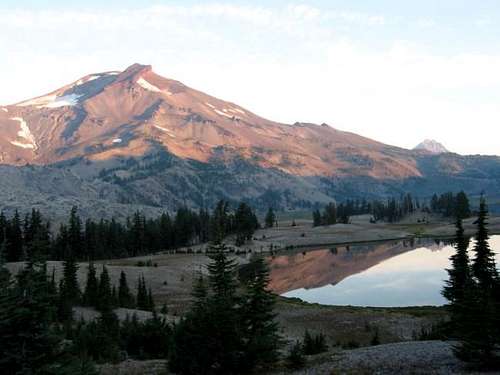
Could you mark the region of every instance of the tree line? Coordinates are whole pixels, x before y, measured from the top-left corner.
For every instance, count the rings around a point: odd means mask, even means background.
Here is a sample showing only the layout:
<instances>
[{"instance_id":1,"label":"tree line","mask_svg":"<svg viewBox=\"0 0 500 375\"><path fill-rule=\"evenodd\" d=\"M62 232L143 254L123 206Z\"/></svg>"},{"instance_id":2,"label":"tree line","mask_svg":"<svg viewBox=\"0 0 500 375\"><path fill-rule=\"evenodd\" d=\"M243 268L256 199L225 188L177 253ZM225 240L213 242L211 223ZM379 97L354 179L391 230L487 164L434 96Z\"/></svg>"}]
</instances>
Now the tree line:
<instances>
[{"instance_id":1,"label":"tree line","mask_svg":"<svg viewBox=\"0 0 500 375\"><path fill-rule=\"evenodd\" d=\"M428 213L439 214L445 217L459 217L463 219L470 217L471 213L469 199L464 191L462 191L456 194L449 192L439 195L434 194L429 203L420 201L419 198L415 198L409 193L402 195L398 198L393 197L383 201L379 200L367 201L366 199L360 200L349 200L337 204L332 202L326 205L322 211L318 209L313 211L313 226L330 225L340 223L347 224L351 216L367 214L372 215L372 222L385 221L390 223L399 221L405 216L418 211Z\"/></svg>"},{"instance_id":2,"label":"tree line","mask_svg":"<svg viewBox=\"0 0 500 375\"><path fill-rule=\"evenodd\" d=\"M0 213L0 246L4 248L7 262L15 262L27 259L33 254L43 255L54 260L65 260L70 255L78 260L90 260L137 256L212 241L218 241L231 235L235 235L235 244L240 246L252 238L253 234L260 226L257 218L251 207L245 203L240 203L234 211L227 202L221 200L211 212L204 209L197 211L182 207L172 216L165 213L156 218L147 218L138 211L123 223L113 219L96 221L89 219L84 222L80 217L76 207L72 208L67 221L59 226L56 231L52 231L50 220L45 219L39 211L34 209L22 219L17 211L12 218L7 218L4 213Z\"/></svg>"},{"instance_id":3,"label":"tree line","mask_svg":"<svg viewBox=\"0 0 500 375\"><path fill-rule=\"evenodd\" d=\"M117 292L110 284L108 271L104 266L98 278L95 267L90 264L85 289L80 291L76 278L75 266L72 260L65 261L63 276L58 286L48 269L46 263L38 258L30 258L25 267L14 278L0 262L0 369L1 373L46 374L98 374L93 364L122 360L124 353L136 359L167 358L170 370L183 374L214 374L247 373L273 365L279 358L282 344L274 314L274 297L268 289L269 271L263 258L254 258L251 263L251 275L245 283L238 281L236 263L228 258L226 246L220 243L212 245L211 262L208 267L208 276L199 275L193 290L193 303L189 311L178 323L170 324L154 307L150 290L147 291L143 277L138 282L136 299L131 293L123 272ZM112 309L117 306L145 308L152 310L152 317L143 321L132 315L121 322ZM94 306L100 313L99 318L91 321L74 320L72 307L79 305ZM321 340L310 343L310 336L306 345L316 348L325 344Z\"/></svg>"},{"instance_id":4,"label":"tree line","mask_svg":"<svg viewBox=\"0 0 500 375\"><path fill-rule=\"evenodd\" d=\"M488 224L488 211L485 199L481 198L478 215L476 232L472 252L468 252L470 239L466 237L461 219L457 217L455 241L455 252L451 257L451 267L448 271L449 277L443 290L443 295L449 302L448 308L451 318L448 330L450 336L460 342L454 349L456 356L462 360L471 364L475 367L494 369L500 369L500 279L493 252L489 245Z\"/></svg>"}]
</instances>

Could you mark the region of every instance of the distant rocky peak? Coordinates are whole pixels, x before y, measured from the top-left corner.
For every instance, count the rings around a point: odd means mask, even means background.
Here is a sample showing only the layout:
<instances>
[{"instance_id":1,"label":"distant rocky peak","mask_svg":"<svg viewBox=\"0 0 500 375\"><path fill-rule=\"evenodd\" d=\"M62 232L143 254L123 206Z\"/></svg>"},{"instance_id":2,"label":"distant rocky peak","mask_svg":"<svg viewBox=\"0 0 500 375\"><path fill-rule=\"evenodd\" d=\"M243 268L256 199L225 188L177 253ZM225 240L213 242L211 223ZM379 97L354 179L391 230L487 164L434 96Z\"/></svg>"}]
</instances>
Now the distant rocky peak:
<instances>
[{"instance_id":1,"label":"distant rocky peak","mask_svg":"<svg viewBox=\"0 0 500 375\"><path fill-rule=\"evenodd\" d=\"M417 145L414 149L417 150L421 150L426 151L430 153L437 154L448 153L449 151L440 143L435 140L431 139L427 139Z\"/></svg>"}]
</instances>

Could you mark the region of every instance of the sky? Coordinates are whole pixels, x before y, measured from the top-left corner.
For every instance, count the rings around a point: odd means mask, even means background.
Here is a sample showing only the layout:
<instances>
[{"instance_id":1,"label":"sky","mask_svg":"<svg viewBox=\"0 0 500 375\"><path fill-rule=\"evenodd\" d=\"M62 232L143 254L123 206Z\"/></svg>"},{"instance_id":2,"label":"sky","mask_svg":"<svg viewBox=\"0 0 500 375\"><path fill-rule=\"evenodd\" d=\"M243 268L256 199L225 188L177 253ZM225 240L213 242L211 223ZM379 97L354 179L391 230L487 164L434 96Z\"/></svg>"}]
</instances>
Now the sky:
<instances>
[{"instance_id":1,"label":"sky","mask_svg":"<svg viewBox=\"0 0 500 375\"><path fill-rule=\"evenodd\" d=\"M83 1L1 0L0 5L0 104L11 104L49 92L90 73L124 69L133 63L150 64L155 72L222 99L234 102L265 118L286 123L303 122L326 123L338 129L353 132L390 144L410 148L426 138L436 139L452 151L464 154L500 154L500 2L489 0L397 0L235 1L177 1L87 0Z\"/></svg>"}]
</instances>

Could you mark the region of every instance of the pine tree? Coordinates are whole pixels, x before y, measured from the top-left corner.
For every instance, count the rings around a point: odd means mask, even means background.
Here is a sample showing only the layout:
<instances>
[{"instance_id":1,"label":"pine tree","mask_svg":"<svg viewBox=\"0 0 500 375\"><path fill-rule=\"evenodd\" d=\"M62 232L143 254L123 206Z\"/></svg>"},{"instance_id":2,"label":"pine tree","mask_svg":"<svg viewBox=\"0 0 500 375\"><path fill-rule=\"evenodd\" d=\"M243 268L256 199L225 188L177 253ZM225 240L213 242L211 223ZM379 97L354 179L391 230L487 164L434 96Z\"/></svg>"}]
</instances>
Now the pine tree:
<instances>
[{"instance_id":1,"label":"pine tree","mask_svg":"<svg viewBox=\"0 0 500 375\"><path fill-rule=\"evenodd\" d=\"M322 220L324 225L332 225L337 223L337 207L335 203L330 203L325 207L324 212L324 214ZM338 211L342 211L340 216L344 216L344 209Z\"/></svg>"},{"instance_id":2,"label":"pine tree","mask_svg":"<svg viewBox=\"0 0 500 375\"><path fill-rule=\"evenodd\" d=\"M463 317L460 321L459 334L461 343L455 350L455 354L461 359L481 367L492 368L500 368L500 357L497 350L500 340L498 335L500 322L498 316L499 309L498 296L498 273L495 262L494 255L489 246L488 239L487 219L488 211L484 197L481 197L475 242L473 250L475 254L471 268L473 280L470 286L466 288L462 310Z\"/></svg>"},{"instance_id":3,"label":"pine tree","mask_svg":"<svg viewBox=\"0 0 500 375\"><path fill-rule=\"evenodd\" d=\"M98 299L97 308L102 312L107 312L113 309L112 293L112 289L109 274L106 266L103 266L102 272L100 276L98 291Z\"/></svg>"},{"instance_id":4,"label":"pine tree","mask_svg":"<svg viewBox=\"0 0 500 375\"><path fill-rule=\"evenodd\" d=\"M121 307L129 308L133 308L134 306L134 298L128 286L126 275L122 270L120 274L119 286L118 295L118 305Z\"/></svg>"},{"instance_id":5,"label":"pine tree","mask_svg":"<svg viewBox=\"0 0 500 375\"><path fill-rule=\"evenodd\" d=\"M165 213L160 216L159 225L160 245L163 250L169 249L173 247L173 231L171 217ZM204 242L206 241L201 241Z\"/></svg>"},{"instance_id":6,"label":"pine tree","mask_svg":"<svg viewBox=\"0 0 500 375\"><path fill-rule=\"evenodd\" d=\"M276 216L272 207L269 207L269 208L265 217L265 227L268 228L272 228L275 224L276 220Z\"/></svg>"},{"instance_id":7,"label":"pine tree","mask_svg":"<svg viewBox=\"0 0 500 375\"><path fill-rule=\"evenodd\" d=\"M20 374L49 373L49 369L53 366L59 356L61 338L54 333L51 328L55 317L54 305L54 296L49 294L48 280L46 274L46 266L44 262L32 261L32 267L27 268L19 273L15 282L0 288L0 374Z\"/></svg>"},{"instance_id":8,"label":"pine tree","mask_svg":"<svg viewBox=\"0 0 500 375\"><path fill-rule=\"evenodd\" d=\"M21 225L21 220L17 209L13 218L7 226L6 231L6 238L7 242L6 247L7 247L6 256L8 262L17 262L23 260L24 256L23 247L23 239Z\"/></svg>"},{"instance_id":9,"label":"pine tree","mask_svg":"<svg viewBox=\"0 0 500 375\"><path fill-rule=\"evenodd\" d=\"M217 244L221 243L228 233L230 225L229 214L228 215L229 206L227 202L221 199L217 204L213 212L212 217L210 221L210 239L213 243Z\"/></svg>"},{"instance_id":10,"label":"pine tree","mask_svg":"<svg viewBox=\"0 0 500 375\"><path fill-rule=\"evenodd\" d=\"M482 290L489 290L494 287L498 278L498 273L495 262L494 254L489 245L489 238L487 226L488 211L484 197L481 197L479 212L477 222L477 232L475 238L475 245L473 249L475 256L472 267L473 274Z\"/></svg>"},{"instance_id":11,"label":"pine tree","mask_svg":"<svg viewBox=\"0 0 500 375\"><path fill-rule=\"evenodd\" d=\"M269 270L263 257L257 257L252 262L252 266L253 274L248 283L247 289L241 309L243 318L244 330L243 335L246 343L244 363L248 365L250 369L258 365L269 365L275 362L279 356L278 352L281 342L278 331L278 326L274 319L276 315L273 311L275 303L274 295L267 289L269 282Z\"/></svg>"},{"instance_id":12,"label":"pine tree","mask_svg":"<svg viewBox=\"0 0 500 375\"><path fill-rule=\"evenodd\" d=\"M0 245L5 246L7 242L7 233L8 225L7 220L3 211L0 211ZM5 250L4 255L7 258L7 254Z\"/></svg>"},{"instance_id":13,"label":"pine tree","mask_svg":"<svg viewBox=\"0 0 500 375\"><path fill-rule=\"evenodd\" d=\"M207 287L205 281L203 277L200 272L200 275L196 278L192 294L194 300L193 305L193 310L196 312L200 312L204 311L207 305L208 292Z\"/></svg>"},{"instance_id":14,"label":"pine tree","mask_svg":"<svg viewBox=\"0 0 500 375\"><path fill-rule=\"evenodd\" d=\"M153 297L151 288L148 289L147 304L147 310L153 312L155 312L155 306L154 299Z\"/></svg>"},{"instance_id":15,"label":"pine tree","mask_svg":"<svg viewBox=\"0 0 500 375\"><path fill-rule=\"evenodd\" d=\"M6 260L6 247L5 240L4 242L0 244L0 291L8 287L10 277L10 273L5 266Z\"/></svg>"},{"instance_id":16,"label":"pine tree","mask_svg":"<svg viewBox=\"0 0 500 375\"><path fill-rule=\"evenodd\" d=\"M84 241L82 229L82 223L80 218L78 215L78 210L75 205L71 210L70 215L68 231L68 240L72 255L75 259L80 258L83 256Z\"/></svg>"},{"instance_id":17,"label":"pine tree","mask_svg":"<svg viewBox=\"0 0 500 375\"><path fill-rule=\"evenodd\" d=\"M314 210L313 213L313 227L316 227L322 225L322 221L321 214L319 210Z\"/></svg>"},{"instance_id":18,"label":"pine tree","mask_svg":"<svg viewBox=\"0 0 500 375\"><path fill-rule=\"evenodd\" d=\"M235 262L226 258L226 245L221 244L211 247L212 260L208 267L209 271L209 283L211 292L205 297L204 287L200 284L195 293L201 298L195 301L193 308L181 322L175 327L172 350L169 359L169 366L172 371L187 374L223 374L240 373L246 365L243 360L245 350L242 335L243 330L241 326L242 319L240 309L241 301L236 294Z\"/></svg>"},{"instance_id":19,"label":"pine tree","mask_svg":"<svg viewBox=\"0 0 500 375\"><path fill-rule=\"evenodd\" d=\"M210 258L212 262L208 265L209 277L210 285L217 299L224 300L230 304L232 303L236 293L236 280L235 278L237 265L235 260L228 259L226 254L227 248L225 244L218 244L220 245L211 246L210 253Z\"/></svg>"},{"instance_id":20,"label":"pine tree","mask_svg":"<svg viewBox=\"0 0 500 375\"><path fill-rule=\"evenodd\" d=\"M471 214L469 202L468 198L464 191L462 191L457 194L455 199L456 201L455 215L461 219L469 218Z\"/></svg>"},{"instance_id":21,"label":"pine tree","mask_svg":"<svg viewBox=\"0 0 500 375\"><path fill-rule=\"evenodd\" d=\"M118 306L118 295L117 290L115 285L113 285L112 288L111 296L110 300L111 302L111 306L115 307Z\"/></svg>"},{"instance_id":22,"label":"pine tree","mask_svg":"<svg viewBox=\"0 0 500 375\"><path fill-rule=\"evenodd\" d=\"M57 298L57 293L58 293L56 281L55 276L55 266L52 270L51 277L48 286L49 294L52 295Z\"/></svg>"},{"instance_id":23,"label":"pine tree","mask_svg":"<svg viewBox=\"0 0 500 375\"><path fill-rule=\"evenodd\" d=\"M451 310L457 312L463 304L465 291L470 282L471 274L469 263L469 258L467 250L469 245L469 239L465 237L461 219L460 216L457 220L456 225L455 246L456 252L450 257L451 263L451 268L447 270L450 279L445 282L445 286L443 290L443 295L450 303Z\"/></svg>"},{"instance_id":24,"label":"pine tree","mask_svg":"<svg viewBox=\"0 0 500 375\"><path fill-rule=\"evenodd\" d=\"M286 358L286 363L287 367L294 370L302 368L305 365L306 361L304 357L304 354L302 345L298 340L290 349L288 354Z\"/></svg>"},{"instance_id":25,"label":"pine tree","mask_svg":"<svg viewBox=\"0 0 500 375\"><path fill-rule=\"evenodd\" d=\"M132 249L132 256L137 256L137 254L144 254L145 224L145 218L140 212L136 212L133 217L132 224L130 230L130 242Z\"/></svg>"},{"instance_id":26,"label":"pine tree","mask_svg":"<svg viewBox=\"0 0 500 375\"><path fill-rule=\"evenodd\" d=\"M144 275L143 275L139 278L137 288L137 308L141 310L149 310L149 304L148 295L145 282Z\"/></svg>"},{"instance_id":27,"label":"pine tree","mask_svg":"<svg viewBox=\"0 0 500 375\"><path fill-rule=\"evenodd\" d=\"M256 217L251 208L245 203L241 203L238 207L235 214L234 220L236 235L236 245L239 246L243 245L247 241L252 239L252 236L259 225Z\"/></svg>"},{"instance_id":28,"label":"pine tree","mask_svg":"<svg viewBox=\"0 0 500 375\"><path fill-rule=\"evenodd\" d=\"M81 293L79 287L77 276L78 265L77 265L72 256L63 262L63 276L60 291L60 309L59 313L62 320L72 320L72 307L79 303L81 299Z\"/></svg>"},{"instance_id":29,"label":"pine tree","mask_svg":"<svg viewBox=\"0 0 500 375\"><path fill-rule=\"evenodd\" d=\"M91 262L88 266L87 280L84 292L83 299L84 304L88 306L97 307L99 302L99 285L96 274L96 271L93 263Z\"/></svg>"}]
</instances>

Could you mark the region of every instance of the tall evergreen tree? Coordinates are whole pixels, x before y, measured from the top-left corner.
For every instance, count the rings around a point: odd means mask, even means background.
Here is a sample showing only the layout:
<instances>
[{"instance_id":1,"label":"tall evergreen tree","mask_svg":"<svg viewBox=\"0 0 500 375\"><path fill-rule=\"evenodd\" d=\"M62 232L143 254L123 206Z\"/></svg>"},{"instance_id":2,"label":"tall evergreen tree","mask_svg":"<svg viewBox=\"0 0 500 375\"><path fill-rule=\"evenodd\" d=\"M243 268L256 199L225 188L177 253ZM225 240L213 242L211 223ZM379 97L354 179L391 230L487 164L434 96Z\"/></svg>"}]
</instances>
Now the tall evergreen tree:
<instances>
[{"instance_id":1,"label":"tall evergreen tree","mask_svg":"<svg viewBox=\"0 0 500 375\"><path fill-rule=\"evenodd\" d=\"M21 224L21 220L17 209L13 218L7 226L6 231L6 240L7 254L6 254L8 262L15 262L23 260L24 256L23 247L23 238Z\"/></svg>"},{"instance_id":2,"label":"tall evergreen tree","mask_svg":"<svg viewBox=\"0 0 500 375\"><path fill-rule=\"evenodd\" d=\"M59 313L62 320L72 320L72 308L81 301L81 294L78 283L77 274L78 266L72 256L69 256L63 263L63 276L60 289Z\"/></svg>"},{"instance_id":3,"label":"tall evergreen tree","mask_svg":"<svg viewBox=\"0 0 500 375\"><path fill-rule=\"evenodd\" d=\"M254 233L258 226L258 221L250 206L245 203L241 203L238 207L235 214L234 220L235 224L236 240L236 245L239 246L243 245L246 241L251 240Z\"/></svg>"},{"instance_id":4,"label":"tall evergreen tree","mask_svg":"<svg viewBox=\"0 0 500 375\"><path fill-rule=\"evenodd\" d=\"M473 250L475 254L473 261L472 270L473 274L477 281L481 290L489 290L494 287L498 279L498 272L496 266L494 254L489 245L489 236L487 227L488 211L485 199L481 197L477 223L477 230L475 238L475 244Z\"/></svg>"},{"instance_id":5,"label":"tall evergreen tree","mask_svg":"<svg viewBox=\"0 0 500 375\"><path fill-rule=\"evenodd\" d=\"M134 257L138 254L144 254L145 234L145 218L140 212L136 212L133 217L130 230L130 242L132 254Z\"/></svg>"},{"instance_id":6,"label":"tall evergreen tree","mask_svg":"<svg viewBox=\"0 0 500 375\"><path fill-rule=\"evenodd\" d=\"M332 225L337 223L337 207L335 203L330 203L325 207L324 212L324 214L322 220L323 224L326 225ZM341 213L344 214L344 212ZM341 210L344 211L346 210Z\"/></svg>"},{"instance_id":7,"label":"tall evergreen tree","mask_svg":"<svg viewBox=\"0 0 500 375\"><path fill-rule=\"evenodd\" d=\"M99 302L99 285L94 264L91 261L88 265L88 271L86 285L84 291L83 300L84 304L88 306L97 307Z\"/></svg>"},{"instance_id":8,"label":"tall evergreen tree","mask_svg":"<svg viewBox=\"0 0 500 375\"><path fill-rule=\"evenodd\" d=\"M82 223L80 218L78 214L78 210L75 205L71 210L70 214L68 230L68 236L69 246L71 250L72 256L77 259L83 257L84 241L82 227Z\"/></svg>"},{"instance_id":9,"label":"tall evergreen tree","mask_svg":"<svg viewBox=\"0 0 500 375\"><path fill-rule=\"evenodd\" d=\"M313 211L313 227L316 227L322 225L322 221L321 214L319 210L320 209L317 209Z\"/></svg>"},{"instance_id":10,"label":"tall evergreen tree","mask_svg":"<svg viewBox=\"0 0 500 375\"><path fill-rule=\"evenodd\" d=\"M205 309L207 304L208 292L205 280L201 274L196 278L193 288L192 295L194 299L193 306L194 311L201 312Z\"/></svg>"},{"instance_id":11,"label":"tall evergreen tree","mask_svg":"<svg viewBox=\"0 0 500 375\"><path fill-rule=\"evenodd\" d=\"M464 219L470 217L471 213L469 201L467 195L462 191L457 194L455 199L456 201L455 212L456 210L455 215L461 219Z\"/></svg>"},{"instance_id":12,"label":"tall evergreen tree","mask_svg":"<svg viewBox=\"0 0 500 375\"><path fill-rule=\"evenodd\" d=\"M118 305L121 307L129 308L133 308L134 306L134 298L130 290L127 282L126 275L122 269L120 276L118 294Z\"/></svg>"},{"instance_id":13,"label":"tall evergreen tree","mask_svg":"<svg viewBox=\"0 0 500 375\"><path fill-rule=\"evenodd\" d=\"M214 243L221 243L227 234L230 228L230 221L228 212L229 208L228 202L222 200L217 203L213 213L212 217L210 221L210 240Z\"/></svg>"},{"instance_id":14,"label":"tall evergreen tree","mask_svg":"<svg viewBox=\"0 0 500 375\"><path fill-rule=\"evenodd\" d=\"M473 250L475 254L471 269L473 284L465 290L463 313L464 318L461 320L460 335L461 344L454 351L460 359L482 367L493 368L500 368L500 357L498 350L500 339L498 335L500 322L498 317L499 309L498 293L499 281L494 256L489 246L487 223L488 211L484 197L481 197L475 242Z\"/></svg>"},{"instance_id":15,"label":"tall evergreen tree","mask_svg":"<svg viewBox=\"0 0 500 375\"><path fill-rule=\"evenodd\" d=\"M281 343L278 331L278 326L275 320L276 314L273 312L275 301L274 295L267 289L269 282L269 270L264 258L258 257L251 262L251 267L253 274L248 283L247 289L242 306L243 328L243 336L246 342L244 352L245 359L243 362L247 364L249 370L257 366L264 366L273 364L277 359L279 355L278 351Z\"/></svg>"},{"instance_id":16,"label":"tall evergreen tree","mask_svg":"<svg viewBox=\"0 0 500 375\"><path fill-rule=\"evenodd\" d=\"M197 293L202 299L196 300L193 308L181 322L174 329L174 342L169 360L169 366L172 371L184 374L227 374L242 373L246 366L243 360L245 348L242 336L241 317L240 311L241 302L236 293L235 262L226 258L226 245L221 244L211 247L212 260L209 266L209 282L211 292L206 298L202 287L197 288Z\"/></svg>"},{"instance_id":17,"label":"tall evergreen tree","mask_svg":"<svg viewBox=\"0 0 500 375\"><path fill-rule=\"evenodd\" d=\"M155 306L154 299L152 293L152 289L150 288L148 289L147 302L147 310L153 312L155 312Z\"/></svg>"},{"instance_id":18,"label":"tall evergreen tree","mask_svg":"<svg viewBox=\"0 0 500 375\"><path fill-rule=\"evenodd\" d=\"M456 223L455 248L455 252L450 258L451 264L451 268L447 270L449 278L445 283L442 293L445 298L449 301L450 318L450 324L452 332L456 335L460 335L460 332L466 328L469 319L467 306L470 301L468 298L471 290L474 286L471 274L468 252L469 239L465 237L461 218L458 217Z\"/></svg>"},{"instance_id":19,"label":"tall evergreen tree","mask_svg":"<svg viewBox=\"0 0 500 375\"><path fill-rule=\"evenodd\" d=\"M272 207L269 207L265 217L265 227L268 228L274 227L276 220L276 215Z\"/></svg>"},{"instance_id":20,"label":"tall evergreen tree","mask_svg":"<svg viewBox=\"0 0 500 375\"><path fill-rule=\"evenodd\" d=\"M6 249L5 242L4 242L0 244L0 292L5 289L9 286L10 274L9 270L5 267L6 259Z\"/></svg>"},{"instance_id":21,"label":"tall evergreen tree","mask_svg":"<svg viewBox=\"0 0 500 375\"><path fill-rule=\"evenodd\" d=\"M106 266L103 266L102 272L100 276L98 291L98 301L97 308L102 312L107 312L112 310L113 306L112 294L112 290L111 283L108 271Z\"/></svg>"},{"instance_id":22,"label":"tall evergreen tree","mask_svg":"<svg viewBox=\"0 0 500 375\"><path fill-rule=\"evenodd\" d=\"M149 303L148 294L144 277L144 275L143 275L138 279L137 290L137 308L141 310L149 310Z\"/></svg>"},{"instance_id":23,"label":"tall evergreen tree","mask_svg":"<svg viewBox=\"0 0 500 375\"><path fill-rule=\"evenodd\" d=\"M470 282L471 273L469 263L469 258L467 250L469 245L469 239L465 237L461 218L458 217L456 223L455 247L456 251L450 258L451 262L451 268L447 270L450 279L445 282L445 286L443 290L443 296L449 301L452 308L460 306L463 302L465 289Z\"/></svg>"},{"instance_id":24,"label":"tall evergreen tree","mask_svg":"<svg viewBox=\"0 0 500 375\"><path fill-rule=\"evenodd\" d=\"M29 267L19 273L15 282L0 288L0 373L5 374L24 374L49 373L59 354L61 338L53 332L52 325L55 316L54 305L54 296L49 294L48 282L46 272L46 266L43 262L33 261Z\"/></svg>"}]
</instances>

